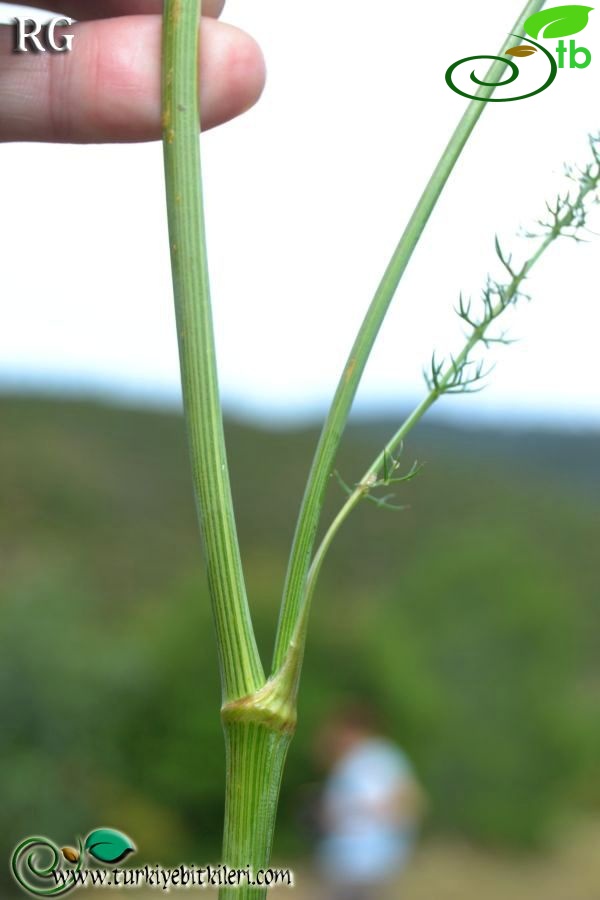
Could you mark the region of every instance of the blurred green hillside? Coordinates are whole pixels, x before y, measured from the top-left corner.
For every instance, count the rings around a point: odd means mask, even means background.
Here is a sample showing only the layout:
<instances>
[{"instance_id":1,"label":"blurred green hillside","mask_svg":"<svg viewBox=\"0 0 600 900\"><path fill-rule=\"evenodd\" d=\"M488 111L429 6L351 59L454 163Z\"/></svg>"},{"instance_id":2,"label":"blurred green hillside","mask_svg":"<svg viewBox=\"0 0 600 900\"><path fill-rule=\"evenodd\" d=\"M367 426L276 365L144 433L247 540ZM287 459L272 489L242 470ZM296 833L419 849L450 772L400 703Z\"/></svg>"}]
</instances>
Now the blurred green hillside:
<instances>
[{"instance_id":1,"label":"blurred green hillside","mask_svg":"<svg viewBox=\"0 0 600 900\"><path fill-rule=\"evenodd\" d=\"M306 844L298 819L309 785L320 778L313 751L315 731L337 700L356 695L372 699L381 710L390 732L408 751L431 798L428 828L485 843L530 848L542 844L562 817L600 808L599 630L600 434L455 429L428 423L405 446L406 467L416 459L426 463L421 476L403 487L399 499L411 508L395 514L365 502L342 533L326 565L315 605L301 697L299 730L291 749L282 797L277 855L300 853ZM89 402L4 397L0 399L1 536L0 697L1 712L0 831L5 858L20 838L41 832L64 844L100 825L116 826L134 837L143 858L162 862L216 858L219 848L224 767L214 638L191 493L182 420L174 414L116 408ZM267 666L294 519L317 434L316 429L271 432L230 421L227 437L243 556L260 643ZM350 428L338 468L347 483L357 479L393 426L375 419ZM333 511L344 496L332 478L328 510Z\"/></svg>"}]
</instances>

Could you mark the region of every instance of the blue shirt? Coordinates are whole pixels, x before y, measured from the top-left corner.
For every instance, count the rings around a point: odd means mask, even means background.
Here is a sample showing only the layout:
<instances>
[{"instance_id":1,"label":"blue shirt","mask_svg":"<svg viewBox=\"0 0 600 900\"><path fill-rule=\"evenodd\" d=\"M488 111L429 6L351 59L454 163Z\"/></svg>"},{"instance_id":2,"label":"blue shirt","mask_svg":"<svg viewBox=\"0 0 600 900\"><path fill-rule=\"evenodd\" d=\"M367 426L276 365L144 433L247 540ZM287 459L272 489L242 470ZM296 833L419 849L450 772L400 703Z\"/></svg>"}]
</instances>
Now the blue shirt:
<instances>
[{"instance_id":1,"label":"blue shirt","mask_svg":"<svg viewBox=\"0 0 600 900\"><path fill-rule=\"evenodd\" d=\"M405 755L390 742L379 738L371 738L364 741L349 752L337 763L327 783L324 794L324 815L328 833L320 847L319 858L326 875L336 882L372 882L383 881L402 867L412 847L414 824L408 816L403 819L395 807L394 799L402 789L413 782L412 769Z\"/></svg>"}]
</instances>

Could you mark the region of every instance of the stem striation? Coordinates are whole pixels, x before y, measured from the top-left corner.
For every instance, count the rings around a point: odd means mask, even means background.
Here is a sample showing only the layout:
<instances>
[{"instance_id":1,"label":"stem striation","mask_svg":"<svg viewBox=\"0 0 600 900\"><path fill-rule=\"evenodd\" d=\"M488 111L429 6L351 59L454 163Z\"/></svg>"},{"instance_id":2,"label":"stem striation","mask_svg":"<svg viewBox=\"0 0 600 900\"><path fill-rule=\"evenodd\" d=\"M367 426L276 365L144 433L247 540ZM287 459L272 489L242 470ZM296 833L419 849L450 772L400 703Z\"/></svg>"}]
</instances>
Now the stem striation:
<instances>
[{"instance_id":1,"label":"stem striation","mask_svg":"<svg viewBox=\"0 0 600 900\"><path fill-rule=\"evenodd\" d=\"M195 500L203 538L216 629L224 701L251 694L264 683L264 675L254 636L246 594L234 517L225 446L217 374L205 235L199 143L198 60L200 0L165 0L163 43L163 139L170 245L185 419L187 427Z\"/></svg>"},{"instance_id":2,"label":"stem striation","mask_svg":"<svg viewBox=\"0 0 600 900\"><path fill-rule=\"evenodd\" d=\"M226 753L226 794L223 857L229 867L243 869L250 863L255 874L269 867L271 855L280 787L288 748L293 736L293 728L274 730L272 725L250 720L229 720L225 715ZM244 885L240 887L220 888L219 897L257 900L266 896L266 888Z\"/></svg>"},{"instance_id":3,"label":"stem striation","mask_svg":"<svg viewBox=\"0 0 600 900\"><path fill-rule=\"evenodd\" d=\"M230 867L268 868L284 761L295 726L295 710L290 704L286 677L266 681L256 645L247 601L232 504L216 368L204 224L198 131L199 123L198 88L199 0L165 0L163 36L163 138L170 242L185 418L187 426L195 497L203 537L217 638L223 690L222 716L226 747L226 792L223 861ZM240 899L265 897L266 889L246 887L221 889L220 896Z\"/></svg>"}]
</instances>

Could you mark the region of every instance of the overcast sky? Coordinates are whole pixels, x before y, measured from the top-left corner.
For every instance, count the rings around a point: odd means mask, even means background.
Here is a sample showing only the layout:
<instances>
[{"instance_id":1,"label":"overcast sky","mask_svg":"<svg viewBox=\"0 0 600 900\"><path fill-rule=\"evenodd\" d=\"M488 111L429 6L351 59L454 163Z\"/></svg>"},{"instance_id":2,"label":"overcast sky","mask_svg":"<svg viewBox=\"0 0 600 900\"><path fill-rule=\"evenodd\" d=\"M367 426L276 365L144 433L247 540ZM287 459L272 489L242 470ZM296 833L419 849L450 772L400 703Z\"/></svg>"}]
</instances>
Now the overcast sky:
<instances>
[{"instance_id":1,"label":"overcast sky","mask_svg":"<svg viewBox=\"0 0 600 900\"><path fill-rule=\"evenodd\" d=\"M495 52L520 11L521 0L481 4L481 0L435 0L411 4L390 0L228 0L224 18L252 33L262 45L268 65L268 84L260 104L245 116L203 137L203 157L209 249L222 390L226 401L242 413L292 418L322 411L333 390L355 332L409 214L467 101L450 91L443 80L447 65L464 56ZM88 147L11 144L0 147L1 169L2 326L0 330L0 387L62 387L146 399L177 400L179 390L160 145ZM586 133L600 130L600 11L578 38L595 56L589 69L562 70L552 88L529 100L490 105L457 168L399 290L359 395L360 407L404 408L422 393L421 369L433 351L455 352L461 348L461 327L452 310L461 288L476 295L493 261L494 232L521 259L531 246L513 235L532 222L561 185L563 161L587 161ZM444 415L600 425L598 365L600 238L589 244L556 244L530 282L533 301L516 310L509 328L519 342L492 355L498 364L483 395L444 399Z\"/></svg>"}]
</instances>

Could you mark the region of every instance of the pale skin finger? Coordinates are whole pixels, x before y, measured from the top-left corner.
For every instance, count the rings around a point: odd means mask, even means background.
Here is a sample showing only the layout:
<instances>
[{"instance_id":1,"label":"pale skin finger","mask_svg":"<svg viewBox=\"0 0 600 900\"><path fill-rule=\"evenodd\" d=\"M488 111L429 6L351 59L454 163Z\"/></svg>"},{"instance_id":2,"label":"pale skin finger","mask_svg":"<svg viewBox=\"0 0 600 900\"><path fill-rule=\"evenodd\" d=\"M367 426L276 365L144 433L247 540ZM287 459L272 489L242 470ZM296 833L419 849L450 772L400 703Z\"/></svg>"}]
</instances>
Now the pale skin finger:
<instances>
[{"instance_id":1,"label":"pale skin finger","mask_svg":"<svg viewBox=\"0 0 600 900\"><path fill-rule=\"evenodd\" d=\"M0 141L100 142L143 141L160 139L160 68L162 21L157 15L137 15L75 24L63 30L74 35L72 52L13 54L13 29L8 27L0 28ZM210 128L239 115L255 103L263 89L265 73L262 53L252 38L230 25L206 17L201 29L200 78L201 115L203 128Z\"/></svg>"}]
</instances>

